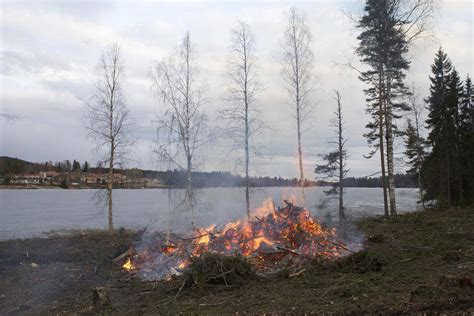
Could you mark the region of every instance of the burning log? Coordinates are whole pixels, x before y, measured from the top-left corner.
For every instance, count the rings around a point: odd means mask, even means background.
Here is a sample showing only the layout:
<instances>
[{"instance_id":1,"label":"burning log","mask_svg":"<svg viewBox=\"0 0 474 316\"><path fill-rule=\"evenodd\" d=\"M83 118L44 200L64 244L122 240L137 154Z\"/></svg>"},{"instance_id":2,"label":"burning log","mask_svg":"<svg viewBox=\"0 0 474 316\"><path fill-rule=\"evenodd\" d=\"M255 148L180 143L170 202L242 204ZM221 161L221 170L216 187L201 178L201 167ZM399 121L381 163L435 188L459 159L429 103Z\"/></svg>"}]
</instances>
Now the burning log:
<instances>
[{"instance_id":1,"label":"burning log","mask_svg":"<svg viewBox=\"0 0 474 316\"><path fill-rule=\"evenodd\" d=\"M196 230L193 236L188 236L184 238L176 236L171 240L160 235L153 242L137 246L134 251L116 258L129 258L123 266L125 270L139 273L142 278L156 280L169 279L173 276L182 274L197 258L209 253L224 256L241 256L247 259L258 274L272 274L283 269L293 270L293 274L301 270L302 265L313 258L320 257L333 259L348 251L341 241L337 240L336 231L325 228L303 208L295 206L290 202L285 201L286 207L276 209L271 201L267 201L265 205L254 213L256 221L238 221L229 223L219 230L213 226L209 228ZM226 271L222 271L224 277Z\"/></svg>"},{"instance_id":2,"label":"burning log","mask_svg":"<svg viewBox=\"0 0 474 316\"><path fill-rule=\"evenodd\" d=\"M135 254L135 250L133 246L130 246L127 250L127 251L122 254L118 256L113 259L112 260L113 263L117 263L122 261L123 259L131 257Z\"/></svg>"}]
</instances>

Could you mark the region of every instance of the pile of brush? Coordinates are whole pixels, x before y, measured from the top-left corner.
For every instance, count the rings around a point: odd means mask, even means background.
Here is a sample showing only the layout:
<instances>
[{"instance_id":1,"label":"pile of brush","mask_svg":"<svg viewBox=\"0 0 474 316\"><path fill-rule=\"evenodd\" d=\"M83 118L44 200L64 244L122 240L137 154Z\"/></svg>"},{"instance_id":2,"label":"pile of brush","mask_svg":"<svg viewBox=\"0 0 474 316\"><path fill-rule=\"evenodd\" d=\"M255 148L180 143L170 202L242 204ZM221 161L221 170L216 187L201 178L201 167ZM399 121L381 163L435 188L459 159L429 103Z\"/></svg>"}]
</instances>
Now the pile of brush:
<instances>
[{"instance_id":1,"label":"pile of brush","mask_svg":"<svg viewBox=\"0 0 474 316\"><path fill-rule=\"evenodd\" d=\"M212 254L219 255L219 258L232 257L244 258L250 265L253 271L260 275L270 275L278 273L283 270L295 273L307 262L316 258L321 258L331 260L337 258L347 251L346 247L338 240L334 229L327 229L314 219L308 211L285 200L286 206L281 208L275 208L266 214L251 221L238 221L227 225L222 229L202 229L194 232L192 237L184 238L173 235L164 236L160 234L156 234L154 241L139 244L125 255L128 259L123 269L139 274L143 279L168 279L175 275L180 275L197 262L202 262L195 259ZM229 274L238 270L222 270L220 274ZM233 260L222 259L229 263Z\"/></svg>"}]
</instances>

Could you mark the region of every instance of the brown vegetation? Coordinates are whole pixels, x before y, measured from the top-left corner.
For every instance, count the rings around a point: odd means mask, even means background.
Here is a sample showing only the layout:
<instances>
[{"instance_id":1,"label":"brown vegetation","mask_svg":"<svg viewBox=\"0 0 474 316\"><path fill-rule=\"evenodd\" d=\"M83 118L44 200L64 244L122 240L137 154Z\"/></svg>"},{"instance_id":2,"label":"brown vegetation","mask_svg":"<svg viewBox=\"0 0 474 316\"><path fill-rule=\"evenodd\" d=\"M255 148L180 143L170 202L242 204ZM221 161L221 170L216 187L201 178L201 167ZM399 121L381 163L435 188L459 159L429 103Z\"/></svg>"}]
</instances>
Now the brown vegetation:
<instances>
[{"instance_id":1,"label":"brown vegetation","mask_svg":"<svg viewBox=\"0 0 474 316\"><path fill-rule=\"evenodd\" d=\"M124 252L136 237L134 232L122 230L111 235L97 231L77 232L67 236L53 236L47 239L15 240L0 242L0 314L19 312L31 314L47 313L95 312L99 310L120 314L176 314L180 313L217 314L290 312L299 313L389 313L393 314L417 312L474 312L474 230L474 209L438 212L427 212L407 214L388 219L376 218L359 221L359 226L368 236L366 250L334 262L314 261L299 275L285 274L263 279L248 273L242 260L229 260L210 256L197 261L192 271L170 282L144 282L121 270L119 265L112 263L111 259ZM228 278L224 281L221 271L231 271ZM99 292L105 303L97 303Z\"/></svg>"}]
</instances>

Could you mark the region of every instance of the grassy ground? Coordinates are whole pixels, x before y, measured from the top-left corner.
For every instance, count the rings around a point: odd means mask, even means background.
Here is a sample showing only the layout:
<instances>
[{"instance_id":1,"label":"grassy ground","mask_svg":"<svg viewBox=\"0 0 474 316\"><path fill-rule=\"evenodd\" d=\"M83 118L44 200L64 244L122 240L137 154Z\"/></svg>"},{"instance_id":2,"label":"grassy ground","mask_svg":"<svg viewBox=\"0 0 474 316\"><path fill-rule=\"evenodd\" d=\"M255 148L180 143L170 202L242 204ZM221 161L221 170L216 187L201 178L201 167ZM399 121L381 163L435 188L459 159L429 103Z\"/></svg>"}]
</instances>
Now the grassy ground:
<instances>
[{"instance_id":1,"label":"grassy ground","mask_svg":"<svg viewBox=\"0 0 474 316\"><path fill-rule=\"evenodd\" d=\"M392 219L374 218L361 221L358 226L367 236L366 250L333 263L315 262L309 265L301 275L294 277L280 277L269 279L250 278L235 285L212 285L186 286L181 289L182 281L153 283L141 281L124 272L109 260L127 249L135 237L135 232L121 231L112 236L100 231L77 232L67 236L58 236L47 239L15 240L0 242L0 314L17 313L37 314L42 313L68 313L77 312L94 313L99 311L92 303L92 289L105 285L111 301L101 312L120 314L207 314L264 313L324 313L347 314L373 313L394 314L419 312L474 313L474 209L458 210L405 214Z\"/></svg>"}]
</instances>

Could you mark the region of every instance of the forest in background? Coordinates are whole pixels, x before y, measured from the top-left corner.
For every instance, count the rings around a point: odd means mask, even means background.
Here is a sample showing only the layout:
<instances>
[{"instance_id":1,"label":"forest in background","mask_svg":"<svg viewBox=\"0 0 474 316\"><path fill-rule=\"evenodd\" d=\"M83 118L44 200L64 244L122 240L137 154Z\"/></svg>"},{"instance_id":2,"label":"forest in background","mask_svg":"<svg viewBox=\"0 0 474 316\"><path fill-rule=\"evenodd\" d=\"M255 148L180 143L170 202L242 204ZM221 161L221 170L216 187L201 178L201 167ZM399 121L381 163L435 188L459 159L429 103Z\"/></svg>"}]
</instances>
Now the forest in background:
<instances>
[{"instance_id":1,"label":"forest in background","mask_svg":"<svg viewBox=\"0 0 474 316\"><path fill-rule=\"evenodd\" d=\"M0 176L6 178L13 175L30 174L53 171L61 173L86 173L103 174L109 171L105 168L97 167L89 167L87 161L82 164L75 160L71 163L67 161L61 162L56 162L34 163L16 158L6 157L4 156L0 158ZM114 173L122 174L132 179L138 179L142 178L158 180L167 187L180 188L185 188L186 176L185 172L178 170L159 171L153 170L146 170L135 168L129 169L120 169L114 170ZM213 171L209 172L193 172L194 185L198 188L213 187L241 187L245 185L245 179L239 175L224 171ZM272 177L268 176L263 176L259 177L250 177L250 187L295 187L299 186L299 180L295 178ZM382 187L382 177L348 177L344 179L344 187ZM416 188L416 182L411 175L405 174L396 174L396 186L402 188ZM329 186L334 185L334 182L321 180L317 181L306 180L305 186Z\"/></svg>"}]
</instances>

